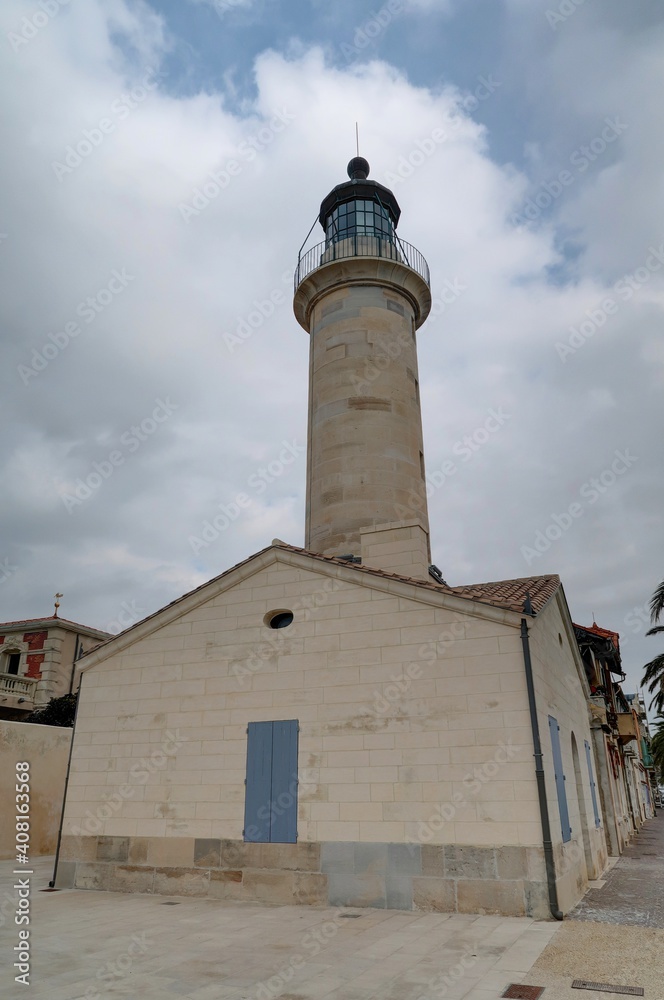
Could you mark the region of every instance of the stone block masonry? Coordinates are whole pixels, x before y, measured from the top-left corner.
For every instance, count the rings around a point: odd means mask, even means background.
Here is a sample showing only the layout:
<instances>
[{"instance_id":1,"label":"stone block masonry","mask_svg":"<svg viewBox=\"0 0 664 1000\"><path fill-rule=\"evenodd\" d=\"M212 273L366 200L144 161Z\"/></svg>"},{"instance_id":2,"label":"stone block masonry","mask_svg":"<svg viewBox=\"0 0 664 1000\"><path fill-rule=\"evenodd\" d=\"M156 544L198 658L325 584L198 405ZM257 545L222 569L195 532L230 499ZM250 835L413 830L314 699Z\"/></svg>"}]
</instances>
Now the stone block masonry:
<instances>
[{"instance_id":1,"label":"stone block masonry","mask_svg":"<svg viewBox=\"0 0 664 1000\"><path fill-rule=\"evenodd\" d=\"M537 848L350 842L262 844L215 838L89 837L63 836L56 887L201 897L286 905L332 906L528 916L545 920L549 915L542 851Z\"/></svg>"}]
</instances>

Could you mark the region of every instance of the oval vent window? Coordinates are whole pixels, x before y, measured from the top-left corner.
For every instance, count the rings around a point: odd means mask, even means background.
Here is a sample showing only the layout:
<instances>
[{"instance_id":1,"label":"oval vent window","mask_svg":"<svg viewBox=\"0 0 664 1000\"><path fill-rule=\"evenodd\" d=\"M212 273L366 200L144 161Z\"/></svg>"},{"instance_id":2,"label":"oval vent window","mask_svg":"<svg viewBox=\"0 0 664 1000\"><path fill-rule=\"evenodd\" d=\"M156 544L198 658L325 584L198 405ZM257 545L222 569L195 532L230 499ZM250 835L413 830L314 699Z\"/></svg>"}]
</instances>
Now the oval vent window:
<instances>
[{"instance_id":1,"label":"oval vent window","mask_svg":"<svg viewBox=\"0 0 664 1000\"><path fill-rule=\"evenodd\" d=\"M265 618L265 621L268 626L273 629L279 629L287 627L293 622L294 616L291 611L284 610L280 611L275 611L268 613Z\"/></svg>"}]
</instances>

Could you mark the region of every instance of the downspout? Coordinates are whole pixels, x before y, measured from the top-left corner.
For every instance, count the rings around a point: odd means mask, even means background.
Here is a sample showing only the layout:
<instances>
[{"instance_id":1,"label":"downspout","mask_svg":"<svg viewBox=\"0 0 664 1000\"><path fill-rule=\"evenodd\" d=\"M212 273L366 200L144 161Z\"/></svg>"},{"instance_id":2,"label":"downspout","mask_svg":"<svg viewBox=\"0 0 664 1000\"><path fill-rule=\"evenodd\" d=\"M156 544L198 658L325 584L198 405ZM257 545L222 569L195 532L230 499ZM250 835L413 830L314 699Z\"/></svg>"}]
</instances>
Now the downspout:
<instances>
[{"instance_id":1,"label":"downspout","mask_svg":"<svg viewBox=\"0 0 664 1000\"><path fill-rule=\"evenodd\" d=\"M54 888L57 874L62 835L63 826L71 764L76 728L76 723L80 701L80 692L82 684L83 675L81 674L77 699L70 746L63 796L63 804L60 819L52 879L48 884L50 888Z\"/></svg>"},{"instance_id":2,"label":"downspout","mask_svg":"<svg viewBox=\"0 0 664 1000\"><path fill-rule=\"evenodd\" d=\"M76 634L75 643L75 647L71 673L70 679L69 694L73 694L74 678L75 676L76 664L79 654L79 646L80 638L78 634Z\"/></svg>"},{"instance_id":3,"label":"downspout","mask_svg":"<svg viewBox=\"0 0 664 1000\"><path fill-rule=\"evenodd\" d=\"M555 920L563 920L563 914L559 907L556 884L556 876L545 782L545 776L535 695L527 620L521 618L521 633L531 726L533 739L537 788L543 836L543 841L550 911ZM527 611L531 606L528 598L523 610Z\"/></svg>"}]
</instances>

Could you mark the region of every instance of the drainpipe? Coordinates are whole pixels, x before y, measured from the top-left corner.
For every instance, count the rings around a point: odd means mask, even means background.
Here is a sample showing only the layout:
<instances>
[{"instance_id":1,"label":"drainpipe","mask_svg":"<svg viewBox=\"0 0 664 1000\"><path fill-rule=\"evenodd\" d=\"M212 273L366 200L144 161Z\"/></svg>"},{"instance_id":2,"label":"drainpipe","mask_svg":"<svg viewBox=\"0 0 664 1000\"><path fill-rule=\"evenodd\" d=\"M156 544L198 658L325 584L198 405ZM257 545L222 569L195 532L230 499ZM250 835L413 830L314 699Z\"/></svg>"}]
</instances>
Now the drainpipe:
<instances>
[{"instance_id":1,"label":"drainpipe","mask_svg":"<svg viewBox=\"0 0 664 1000\"><path fill-rule=\"evenodd\" d=\"M72 730L72 737L71 741L64 787L62 809L60 819L52 879L48 884L51 889L55 886L60 850L68 786L69 780L77 717L80 701L80 691L83 675L81 675L73 725Z\"/></svg>"},{"instance_id":2,"label":"drainpipe","mask_svg":"<svg viewBox=\"0 0 664 1000\"><path fill-rule=\"evenodd\" d=\"M563 920L563 914L559 907L556 884L556 876L545 782L545 776L535 695L527 621L522 617L520 634L522 642L534 752L535 762L535 770L543 835L543 840L550 911L555 920ZM527 605L531 606L528 599Z\"/></svg>"}]
</instances>

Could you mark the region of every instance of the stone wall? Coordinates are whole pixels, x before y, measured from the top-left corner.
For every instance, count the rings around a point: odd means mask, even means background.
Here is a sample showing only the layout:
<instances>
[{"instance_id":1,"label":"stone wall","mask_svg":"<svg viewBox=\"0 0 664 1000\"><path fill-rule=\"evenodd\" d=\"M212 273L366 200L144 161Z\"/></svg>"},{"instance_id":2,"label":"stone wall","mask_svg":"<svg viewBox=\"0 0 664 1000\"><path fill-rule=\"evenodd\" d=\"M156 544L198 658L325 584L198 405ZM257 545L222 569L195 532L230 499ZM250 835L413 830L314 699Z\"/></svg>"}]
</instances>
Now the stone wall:
<instances>
[{"instance_id":1,"label":"stone wall","mask_svg":"<svg viewBox=\"0 0 664 1000\"><path fill-rule=\"evenodd\" d=\"M0 814L0 859L14 858L15 852L15 812L12 807L15 797L16 762L29 762L30 786L30 841L28 855L33 857L54 854L62 810L67 764L72 733L71 729L0 720L0 800L3 804Z\"/></svg>"},{"instance_id":2,"label":"stone wall","mask_svg":"<svg viewBox=\"0 0 664 1000\"><path fill-rule=\"evenodd\" d=\"M547 885L541 881L543 850L514 846L496 848L443 845L344 842L281 844L254 844L236 840L179 838L96 837L63 837L56 887L192 896L266 903L384 908L444 912L499 914L548 918Z\"/></svg>"}]
</instances>

